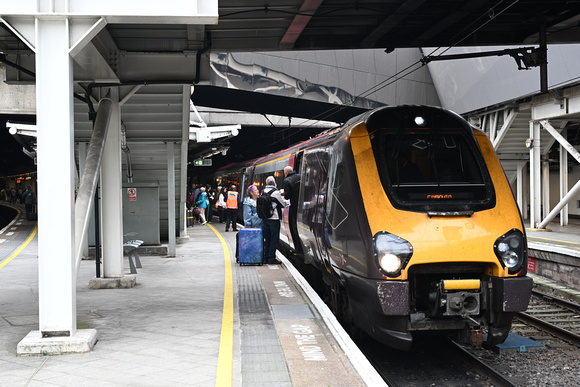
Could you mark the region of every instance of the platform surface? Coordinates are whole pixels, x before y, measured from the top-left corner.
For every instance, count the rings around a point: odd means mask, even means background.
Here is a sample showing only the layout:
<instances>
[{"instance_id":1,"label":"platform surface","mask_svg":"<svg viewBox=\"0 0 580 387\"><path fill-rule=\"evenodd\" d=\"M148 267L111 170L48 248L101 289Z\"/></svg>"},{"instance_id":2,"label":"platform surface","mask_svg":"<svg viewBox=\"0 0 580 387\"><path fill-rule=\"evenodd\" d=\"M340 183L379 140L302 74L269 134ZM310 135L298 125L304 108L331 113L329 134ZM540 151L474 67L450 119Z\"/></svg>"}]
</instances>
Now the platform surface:
<instances>
[{"instance_id":1,"label":"platform surface","mask_svg":"<svg viewBox=\"0 0 580 387\"><path fill-rule=\"evenodd\" d=\"M380 379L364 358L351 349L326 311L321 311L293 274L293 268L286 262L282 265L242 266L235 264L235 233L223 233L223 224L197 225L188 229L189 239L179 240L176 257L141 256L143 268L138 269L136 287L126 289L89 289L89 281L95 276L95 264L93 260L82 261L77 284L77 303L78 329L95 329L98 333L98 341L91 352L51 356L16 356L17 344L31 332L38 330L38 257L37 236L18 254L0 268L0 386L212 386L216 385L249 386L348 386L381 385ZM10 227L13 239L12 248L25 240L37 224L20 219ZM233 296L233 314L229 326L224 311L224 294L227 290L226 265L232 269L231 292ZM7 242L1 251L0 266L12 253ZM130 269L125 257L126 273Z\"/></svg>"}]
</instances>

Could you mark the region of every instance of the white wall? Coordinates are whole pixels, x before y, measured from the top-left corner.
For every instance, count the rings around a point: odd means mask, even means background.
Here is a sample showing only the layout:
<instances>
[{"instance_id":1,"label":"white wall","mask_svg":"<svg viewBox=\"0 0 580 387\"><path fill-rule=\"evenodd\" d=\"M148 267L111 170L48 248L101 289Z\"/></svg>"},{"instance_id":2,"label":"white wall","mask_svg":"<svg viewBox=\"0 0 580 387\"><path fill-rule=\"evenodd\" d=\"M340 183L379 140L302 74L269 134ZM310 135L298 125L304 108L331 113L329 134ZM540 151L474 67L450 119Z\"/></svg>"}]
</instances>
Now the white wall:
<instances>
[{"instance_id":1,"label":"white wall","mask_svg":"<svg viewBox=\"0 0 580 387\"><path fill-rule=\"evenodd\" d=\"M539 67L535 67L528 70L519 70L515 60L509 56L493 57L451 60L430 62L428 66L441 102L443 107L461 114L530 95L540 92L540 74ZM580 44L572 45L548 45L548 83L550 89L580 81ZM502 50L511 47L455 47L442 55L458 54ZM423 52L427 55L434 50L426 47Z\"/></svg>"}]
</instances>

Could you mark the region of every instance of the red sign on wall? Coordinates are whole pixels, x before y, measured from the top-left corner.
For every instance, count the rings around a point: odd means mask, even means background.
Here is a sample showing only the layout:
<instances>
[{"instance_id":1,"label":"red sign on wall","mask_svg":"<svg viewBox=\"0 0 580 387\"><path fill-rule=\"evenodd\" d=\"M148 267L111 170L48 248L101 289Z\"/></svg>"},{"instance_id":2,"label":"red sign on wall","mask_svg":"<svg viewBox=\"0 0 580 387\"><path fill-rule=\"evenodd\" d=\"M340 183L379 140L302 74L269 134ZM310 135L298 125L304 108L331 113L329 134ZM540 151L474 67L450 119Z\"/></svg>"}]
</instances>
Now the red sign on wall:
<instances>
[{"instance_id":1,"label":"red sign on wall","mask_svg":"<svg viewBox=\"0 0 580 387\"><path fill-rule=\"evenodd\" d=\"M535 258L532 258L528 257L528 264L527 269L528 267L528 272L533 273L537 272L536 271L536 263Z\"/></svg>"},{"instance_id":2,"label":"red sign on wall","mask_svg":"<svg viewBox=\"0 0 580 387\"><path fill-rule=\"evenodd\" d=\"M128 188L127 190L128 196L128 200L131 201L136 201L137 199L137 197L136 188Z\"/></svg>"}]
</instances>

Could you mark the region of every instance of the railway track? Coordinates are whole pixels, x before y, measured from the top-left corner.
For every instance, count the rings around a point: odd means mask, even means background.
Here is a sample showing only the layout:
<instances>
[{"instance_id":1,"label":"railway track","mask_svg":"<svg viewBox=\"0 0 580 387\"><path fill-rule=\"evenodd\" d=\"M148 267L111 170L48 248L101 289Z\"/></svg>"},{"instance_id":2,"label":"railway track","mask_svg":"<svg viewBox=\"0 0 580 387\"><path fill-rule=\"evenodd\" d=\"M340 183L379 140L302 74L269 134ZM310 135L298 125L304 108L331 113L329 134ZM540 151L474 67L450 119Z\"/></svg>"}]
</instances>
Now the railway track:
<instances>
[{"instance_id":1,"label":"railway track","mask_svg":"<svg viewBox=\"0 0 580 387\"><path fill-rule=\"evenodd\" d=\"M580 305L569 301L558 299L546 294L534 290L527 312L518 312L515 318L525 325L514 323L514 328L520 331L522 335L533 337L537 331L545 332L575 346L580 347ZM526 325L533 328L533 329L526 327Z\"/></svg>"},{"instance_id":2,"label":"railway track","mask_svg":"<svg viewBox=\"0 0 580 387\"><path fill-rule=\"evenodd\" d=\"M368 340L357 341L362 350L389 386L517 386L526 385L521 381L530 375L525 373L520 375L512 368L510 372L501 364L505 356L496 355L490 352L482 357L483 352L440 338L429 338L420 342L409 352L397 351ZM544 341L546 337L554 337L548 341L564 342L574 346L580 346L580 305L558 299L535 291L528 310L516 316L513 330L524 336ZM521 362L522 358L532 354L518 355L515 351L516 363ZM509 378L505 375L510 374Z\"/></svg>"},{"instance_id":3,"label":"railway track","mask_svg":"<svg viewBox=\"0 0 580 387\"><path fill-rule=\"evenodd\" d=\"M516 385L491 366L475 356L461 346L444 337L432 337L417 341L412 350L408 352L394 350L368 339L357 340L357 344L389 386L467 386L512 386Z\"/></svg>"}]
</instances>

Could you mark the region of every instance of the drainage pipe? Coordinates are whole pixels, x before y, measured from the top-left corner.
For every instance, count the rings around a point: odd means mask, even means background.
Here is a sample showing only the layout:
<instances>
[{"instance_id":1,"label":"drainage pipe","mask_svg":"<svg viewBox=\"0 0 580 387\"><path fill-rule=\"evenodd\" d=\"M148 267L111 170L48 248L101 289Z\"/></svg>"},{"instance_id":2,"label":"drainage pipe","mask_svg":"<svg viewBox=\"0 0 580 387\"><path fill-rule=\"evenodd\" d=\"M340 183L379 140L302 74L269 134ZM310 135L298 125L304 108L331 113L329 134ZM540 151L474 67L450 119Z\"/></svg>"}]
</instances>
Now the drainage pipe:
<instances>
[{"instance_id":1,"label":"drainage pipe","mask_svg":"<svg viewBox=\"0 0 580 387\"><path fill-rule=\"evenodd\" d=\"M127 145L126 132L126 128L124 124L122 122L121 127L121 150L125 153L126 159L127 170L126 174L128 183L132 183L132 177L133 177L131 161L131 155L129 147Z\"/></svg>"}]
</instances>

